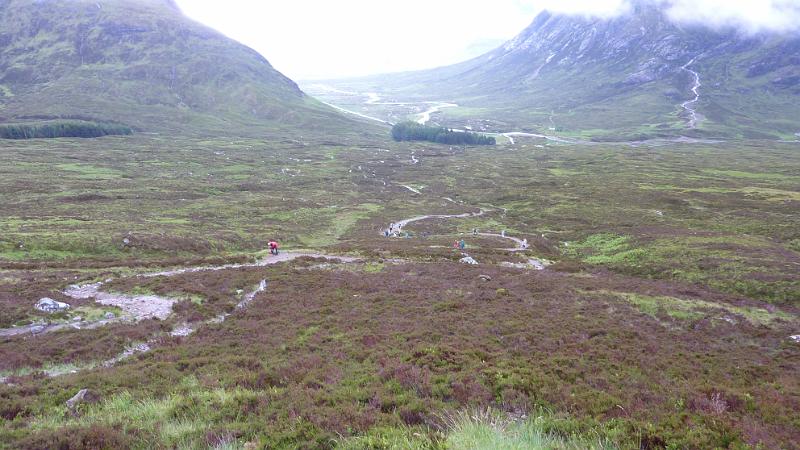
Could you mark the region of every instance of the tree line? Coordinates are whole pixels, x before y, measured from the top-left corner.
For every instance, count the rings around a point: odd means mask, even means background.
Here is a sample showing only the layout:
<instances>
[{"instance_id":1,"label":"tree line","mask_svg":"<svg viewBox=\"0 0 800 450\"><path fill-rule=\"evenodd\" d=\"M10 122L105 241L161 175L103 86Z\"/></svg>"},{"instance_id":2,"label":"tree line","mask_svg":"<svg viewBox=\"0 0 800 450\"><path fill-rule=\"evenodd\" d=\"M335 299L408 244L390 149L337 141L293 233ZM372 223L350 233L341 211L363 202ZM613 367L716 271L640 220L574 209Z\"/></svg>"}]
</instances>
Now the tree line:
<instances>
[{"instance_id":1,"label":"tree line","mask_svg":"<svg viewBox=\"0 0 800 450\"><path fill-rule=\"evenodd\" d=\"M23 139L46 138L72 137L85 138L93 138L110 135L130 135L134 131L129 127L121 124L83 121L50 121L52 122L30 123L0 124L0 138L5 139Z\"/></svg>"},{"instance_id":2,"label":"tree line","mask_svg":"<svg viewBox=\"0 0 800 450\"><path fill-rule=\"evenodd\" d=\"M404 122L393 125L392 132L392 136L395 141L426 141L445 144L456 145L496 145L496 138L477 133L456 131L442 127L433 127L427 126L414 122Z\"/></svg>"}]
</instances>

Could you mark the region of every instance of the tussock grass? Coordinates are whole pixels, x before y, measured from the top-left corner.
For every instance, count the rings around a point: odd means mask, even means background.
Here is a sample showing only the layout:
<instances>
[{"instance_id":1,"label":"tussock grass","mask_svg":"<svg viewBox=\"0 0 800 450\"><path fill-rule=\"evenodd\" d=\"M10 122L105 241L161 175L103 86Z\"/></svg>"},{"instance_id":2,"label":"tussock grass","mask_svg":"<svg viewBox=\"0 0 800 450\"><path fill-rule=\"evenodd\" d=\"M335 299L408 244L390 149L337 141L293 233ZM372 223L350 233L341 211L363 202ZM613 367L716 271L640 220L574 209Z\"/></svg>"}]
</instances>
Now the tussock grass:
<instances>
[{"instance_id":1,"label":"tussock grass","mask_svg":"<svg viewBox=\"0 0 800 450\"><path fill-rule=\"evenodd\" d=\"M119 430L123 433L138 436L143 448L162 447L186 449L201 448L242 448L233 437L222 436L218 445L209 445L207 435L223 414L235 411L237 406L258 397L257 393L240 388L229 390L222 389L204 390L199 387L195 379L189 378L183 382L179 391L161 398L149 397L139 398L127 390L95 405L84 405L81 409L81 416L77 418L70 416L65 406L59 406L36 418L31 424L31 431L50 431L66 428L83 428L98 425Z\"/></svg>"},{"instance_id":2,"label":"tussock grass","mask_svg":"<svg viewBox=\"0 0 800 450\"><path fill-rule=\"evenodd\" d=\"M558 449L563 450L609 450L617 447L599 436L593 437L575 434L563 435L548 430L556 422L552 416L542 415L519 420L512 420L508 417L490 409L484 409L471 412L460 412L448 419L449 430L445 442L447 447L456 450L479 450L483 449L520 450Z\"/></svg>"},{"instance_id":3,"label":"tussock grass","mask_svg":"<svg viewBox=\"0 0 800 450\"><path fill-rule=\"evenodd\" d=\"M343 450L381 449L391 450L410 449L475 450L493 449L500 450L612 450L618 447L594 431L583 434L575 432L558 432L560 419L543 411L534 417L524 418L513 418L506 414L489 408L466 410L443 415L444 428L442 432L435 432L412 427L398 428L380 428L372 430L366 435L337 441L336 449Z\"/></svg>"}]
</instances>

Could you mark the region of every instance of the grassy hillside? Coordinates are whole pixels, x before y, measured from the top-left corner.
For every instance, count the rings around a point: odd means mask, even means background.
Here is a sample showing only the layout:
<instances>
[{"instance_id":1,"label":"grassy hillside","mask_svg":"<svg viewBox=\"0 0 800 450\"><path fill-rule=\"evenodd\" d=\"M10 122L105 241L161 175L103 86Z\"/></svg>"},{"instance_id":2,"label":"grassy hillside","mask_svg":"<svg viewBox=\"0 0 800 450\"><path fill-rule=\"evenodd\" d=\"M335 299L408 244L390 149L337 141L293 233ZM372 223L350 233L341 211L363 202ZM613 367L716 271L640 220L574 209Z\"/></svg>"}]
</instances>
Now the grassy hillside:
<instances>
[{"instance_id":1,"label":"grassy hillside","mask_svg":"<svg viewBox=\"0 0 800 450\"><path fill-rule=\"evenodd\" d=\"M310 125L320 128L334 129L348 124L341 116L302 93L294 83L278 72L258 53L206 27L189 20L169 1L99 0L38 1L30 0L4 0L0 6L0 115L5 121L68 118L119 122L144 132L164 132L184 134L255 134Z\"/></svg>"},{"instance_id":2,"label":"grassy hillside","mask_svg":"<svg viewBox=\"0 0 800 450\"><path fill-rule=\"evenodd\" d=\"M111 446L201 448L403 448L469 448L469 442L526 442L546 438L572 447L677 448L742 447L791 448L797 440L798 344L788 337L799 333L798 154L794 145L758 142L649 148L558 145L520 138L514 146L452 148L447 145L376 142L355 135L297 140L171 139L149 136L13 141L2 150L15 164L1 168L0 327L40 320L73 320L34 311L35 301L44 296L73 302L77 315L102 315L106 311L88 299L77 304L61 293L68 284L111 279L110 291L171 296L180 299L168 320L110 324L102 328L0 338L0 376L12 377L0 389L0 448L41 448L49 445L106 442ZM282 242L284 251L303 249L361 256L360 263L340 264L309 258L286 264L149 278L134 276L160 268L253 261L272 237ZM407 227L409 238L386 239L379 231L390 222L423 214L460 213L486 208L484 216L420 222ZM510 254L501 239L470 235L473 228L527 238L532 249ZM66 413L65 401L83 387L97 391L101 401L81 407L78 417ZM143 341L154 349L105 369L102 362ZM490 424L447 422L487 407L500 412ZM263 279L269 288L243 310L233 306ZM479 266L463 265L452 240L463 239ZM531 256L554 262L544 272L521 268ZM170 336L168 332L186 321L199 329L188 337ZM39 370L79 371L50 379ZM223 312L234 312L224 323L208 323Z\"/></svg>"}]
</instances>

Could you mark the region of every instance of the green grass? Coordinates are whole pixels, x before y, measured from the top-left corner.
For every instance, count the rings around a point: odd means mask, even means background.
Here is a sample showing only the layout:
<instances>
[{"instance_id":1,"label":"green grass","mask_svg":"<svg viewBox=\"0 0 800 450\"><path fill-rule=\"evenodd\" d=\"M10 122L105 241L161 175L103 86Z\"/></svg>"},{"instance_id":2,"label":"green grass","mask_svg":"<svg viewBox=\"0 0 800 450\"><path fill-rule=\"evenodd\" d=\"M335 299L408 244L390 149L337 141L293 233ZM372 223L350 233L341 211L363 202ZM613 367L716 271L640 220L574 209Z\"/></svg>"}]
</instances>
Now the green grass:
<instances>
[{"instance_id":1,"label":"green grass","mask_svg":"<svg viewBox=\"0 0 800 450\"><path fill-rule=\"evenodd\" d=\"M724 314L729 313L743 318L756 326L769 326L774 325L776 321L789 322L795 320L793 315L780 311L771 312L764 308L755 307L735 306L717 302L713 302L694 299L684 299L673 297L655 296L627 293L612 292L611 294L619 297L633 305L643 313L655 318L662 312L673 319L682 320L695 320L707 317L716 318L712 313L717 312Z\"/></svg>"},{"instance_id":2,"label":"green grass","mask_svg":"<svg viewBox=\"0 0 800 450\"><path fill-rule=\"evenodd\" d=\"M586 436L574 435L563 436L547 430L555 421L549 417L540 416L518 421L511 421L497 413L488 410L475 413L461 413L451 420L450 428L445 441L447 447L456 450L471 450L490 449L508 450L585 449L599 450L617 448L613 444L600 437L591 438Z\"/></svg>"},{"instance_id":3,"label":"green grass","mask_svg":"<svg viewBox=\"0 0 800 450\"><path fill-rule=\"evenodd\" d=\"M119 430L123 433L145 432L149 437L147 445L160 445L183 449L205 447L204 437L211 424L209 417L213 415L213 409L227 406L238 396L242 395L241 391L229 392L221 390L213 392L198 392L187 397L181 396L174 396L162 399L137 400L128 393L121 393L95 406L88 407L81 419L70 419L66 409L56 410L50 415L37 420L33 424L34 430L55 430L65 427L84 427L92 425L103 425Z\"/></svg>"},{"instance_id":4,"label":"green grass","mask_svg":"<svg viewBox=\"0 0 800 450\"><path fill-rule=\"evenodd\" d=\"M760 173L737 170L729 170L703 169L704 172L710 175L756 180L771 181L795 180L799 177L775 173Z\"/></svg>"},{"instance_id":5,"label":"green grass","mask_svg":"<svg viewBox=\"0 0 800 450\"><path fill-rule=\"evenodd\" d=\"M570 243L568 250L568 254L573 255L577 255L580 250L587 250L591 253L583 259L590 264L618 264L635 265L639 264L641 260L648 256L645 250L631 247L630 238L626 236L619 236L611 234L598 234L587 237L584 241Z\"/></svg>"}]
</instances>

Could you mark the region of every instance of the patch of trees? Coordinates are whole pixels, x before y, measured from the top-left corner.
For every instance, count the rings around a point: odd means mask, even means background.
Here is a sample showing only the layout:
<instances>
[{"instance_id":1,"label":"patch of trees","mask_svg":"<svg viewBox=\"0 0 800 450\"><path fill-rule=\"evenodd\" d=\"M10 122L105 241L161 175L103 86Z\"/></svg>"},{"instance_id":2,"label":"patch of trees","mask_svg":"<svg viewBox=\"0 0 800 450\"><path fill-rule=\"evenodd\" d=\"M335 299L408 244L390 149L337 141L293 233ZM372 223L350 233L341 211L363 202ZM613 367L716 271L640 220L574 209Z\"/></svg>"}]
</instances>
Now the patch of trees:
<instances>
[{"instance_id":1,"label":"patch of trees","mask_svg":"<svg viewBox=\"0 0 800 450\"><path fill-rule=\"evenodd\" d=\"M22 123L0 124L0 138L5 139L23 139L46 138L72 137L83 138L93 138L111 135L129 135L134 132L130 127L120 124L114 123L68 120L66 121L53 121L34 123Z\"/></svg>"},{"instance_id":2,"label":"patch of trees","mask_svg":"<svg viewBox=\"0 0 800 450\"><path fill-rule=\"evenodd\" d=\"M433 127L427 126L414 122L404 122L393 125L392 132L392 136L395 141L426 141L444 144L457 145L496 145L496 138L472 132L462 132L442 127Z\"/></svg>"}]
</instances>

